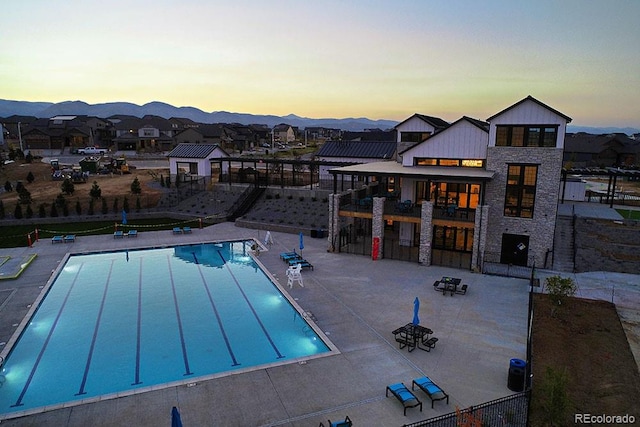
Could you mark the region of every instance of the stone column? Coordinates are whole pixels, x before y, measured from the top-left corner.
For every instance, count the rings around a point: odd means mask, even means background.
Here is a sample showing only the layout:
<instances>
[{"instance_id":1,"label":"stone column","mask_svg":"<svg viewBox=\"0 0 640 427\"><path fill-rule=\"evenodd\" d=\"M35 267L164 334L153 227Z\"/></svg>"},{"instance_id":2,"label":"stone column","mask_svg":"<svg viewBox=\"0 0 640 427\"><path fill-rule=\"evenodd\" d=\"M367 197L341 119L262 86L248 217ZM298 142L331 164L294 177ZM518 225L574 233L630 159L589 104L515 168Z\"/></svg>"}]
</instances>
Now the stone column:
<instances>
[{"instance_id":1,"label":"stone column","mask_svg":"<svg viewBox=\"0 0 640 427\"><path fill-rule=\"evenodd\" d=\"M372 242L377 236L380 242L377 257L380 260L383 256L384 221L383 219L384 209L384 205L386 198L382 197L373 197L372 216ZM374 256L372 247L372 257Z\"/></svg>"},{"instance_id":2,"label":"stone column","mask_svg":"<svg viewBox=\"0 0 640 427\"><path fill-rule=\"evenodd\" d=\"M429 201L423 201L421 211L421 223L419 247L419 263L427 266L431 266L431 261L433 233L432 219L433 217L433 202Z\"/></svg>"},{"instance_id":3,"label":"stone column","mask_svg":"<svg viewBox=\"0 0 640 427\"><path fill-rule=\"evenodd\" d=\"M489 219L489 205L484 205L482 206L477 206L475 213L474 238L473 245L473 250L471 264L471 270L478 272L482 272L482 266L484 258L484 254L486 247L487 234Z\"/></svg>"},{"instance_id":4,"label":"stone column","mask_svg":"<svg viewBox=\"0 0 640 427\"><path fill-rule=\"evenodd\" d=\"M339 219L340 194L330 194L328 199L329 203L329 226L327 231L328 251L335 252L339 243L339 234L340 230Z\"/></svg>"}]
</instances>

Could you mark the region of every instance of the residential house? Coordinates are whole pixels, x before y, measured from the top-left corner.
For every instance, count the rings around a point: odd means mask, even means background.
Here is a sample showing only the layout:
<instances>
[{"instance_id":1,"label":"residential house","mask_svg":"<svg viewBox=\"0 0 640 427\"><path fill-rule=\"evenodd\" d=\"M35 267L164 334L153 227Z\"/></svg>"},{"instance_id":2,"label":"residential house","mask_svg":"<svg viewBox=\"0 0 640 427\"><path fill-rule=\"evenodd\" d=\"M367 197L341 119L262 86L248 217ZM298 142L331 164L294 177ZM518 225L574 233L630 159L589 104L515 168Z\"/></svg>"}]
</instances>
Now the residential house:
<instances>
[{"instance_id":1,"label":"residential house","mask_svg":"<svg viewBox=\"0 0 640 427\"><path fill-rule=\"evenodd\" d=\"M174 131L172 125L168 120L158 116L148 115L141 118L130 116L115 116L109 118L115 129L115 137L112 141L116 151L134 150L137 152L159 152L171 150L175 144L174 139Z\"/></svg>"},{"instance_id":2,"label":"residential house","mask_svg":"<svg viewBox=\"0 0 640 427\"><path fill-rule=\"evenodd\" d=\"M293 143L296 139L296 129L288 124L277 124L273 129L274 140L276 143L289 144Z\"/></svg>"},{"instance_id":3,"label":"residential house","mask_svg":"<svg viewBox=\"0 0 640 427\"><path fill-rule=\"evenodd\" d=\"M408 252L408 258L427 265L432 264L479 270L488 262L543 267L550 261L548 255L552 251L566 126L571 121L569 117L529 96L484 121L464 117L448 126L436 129L416 115L396 126L398 147L411 142L408 148L398 154L399 160L353 165L329 170L334 176L334 193L330 199L329 250L354 251L352 247L358 245L360 253L371 254L374 259ZM338 192L340 177L352 175L375 177L376 183L348 191ZM361 199L363 194L372 201L368 209L362 209Z\"/></svg>"},{"instance_id":4,"label":"residential house","mask_svg":"<svg viewBox=\"0 0 640 427\"><path fill-rule=\"evenodd\" d=\"M593 167L622 167L636 165L640 165L640 141L629 137L625 134L619 133L596 135L584 133L578 133L574 134L566 134L563 161L564 165L570 168Z\"/></svg>"},{"instance_id":5,"label":"residential house","mask_svg":"<svg viewBox=\"0 0 640 427\"><path fill-rule=\"evenodd\" d=\"M216 144L223 148L232 140L224 125L218 124L201 124L197 127L190 127L180 132L175 135L175 140L177 144L189 143L204 144Z\"/></svg>"},{"instance_id":6,"label":"residential house","mask_svg":"<svg viewBox=\"0 0 640 427\"><path fill-rule=\"evenodd\" d=\"M361 163L367 163L383 161L395 159L397 145L395 141L349 141L341 140L335 141L331 140L325 142L314 157L318 160L324 162L333 162L337 164ZM321 165L319 171L320 180L324 181L331 179L328 171L336 166ZM354 177L354 179L364 180L368 177Z\"/></svg>"}]
</instances>

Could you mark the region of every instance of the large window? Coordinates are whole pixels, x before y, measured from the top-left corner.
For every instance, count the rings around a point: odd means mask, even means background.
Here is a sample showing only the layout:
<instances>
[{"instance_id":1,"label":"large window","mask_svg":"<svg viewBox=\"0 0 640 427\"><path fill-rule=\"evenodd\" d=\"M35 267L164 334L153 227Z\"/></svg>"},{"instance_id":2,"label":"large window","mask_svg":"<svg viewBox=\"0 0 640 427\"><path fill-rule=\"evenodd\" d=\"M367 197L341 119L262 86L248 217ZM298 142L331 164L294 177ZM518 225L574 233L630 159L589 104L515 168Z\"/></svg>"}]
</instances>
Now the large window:
<instances>
[{"instance_id":1,"label":"large window","mask_svg":"<svg viewBox=\"0 0 640 427\"><path fill-rule=\"evenodd\" d=\"M496 131L496 146L539 147L555 147L556 143L558 126L544 125L532 125L530 126L497 126Z\"/></svg>"},{"instance_id":2,"label":"large window","mask_svg":"<svg viewBox=\"0 0 640 427\"><path fill-rule=\"evenodd\" d=\"M433 244L433 249L440 249L464 252L472 252L473 248L473 236L474 234L473 229L467 228L460 228L434 225Z\"/></svg>"},{"instance_id":3,"label":"large window","mask_svg":"<svg viewBox=\"0 0 640 427\"><path fill-rule=\"evenodd\" d=\"M537 165L530 165L512 164L508 166L508 172L505 199L504 215L511 217L533 218L537 177Z\"/></svg>"},{"instance_id":4,"label":"large window","mask_svg":"<svg viewBox=\"0 0 640 427\"><path fill-rule=\"evenodd\" d=\"M480 168L484 167L484 159L455 159L433 158L428 158L414 157L414 166L436 166L459 167L475 167Z\"/></svg>"}]
</instances>

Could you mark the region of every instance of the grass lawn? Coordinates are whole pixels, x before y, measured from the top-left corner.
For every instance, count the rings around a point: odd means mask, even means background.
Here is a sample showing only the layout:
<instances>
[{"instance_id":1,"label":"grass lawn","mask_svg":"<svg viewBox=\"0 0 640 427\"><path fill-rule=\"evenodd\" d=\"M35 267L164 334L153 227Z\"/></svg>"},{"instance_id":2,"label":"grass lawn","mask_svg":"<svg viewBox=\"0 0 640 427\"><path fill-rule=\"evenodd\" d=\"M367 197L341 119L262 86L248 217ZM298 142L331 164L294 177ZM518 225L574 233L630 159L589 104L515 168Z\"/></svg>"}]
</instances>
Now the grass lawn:
<instances>
[{"instance_id":1,"label":"grass lawn","mask_svg":"<svg viewBox=\"0 0 640 427\"><path fill-rule=\"evenodd\" d=\"M27 225L6 226L0 227L0 248L25 247L28 243L27 235L31 232L31 239L35 241L35 228L38 227L38 234L40 239L48 239L56 235L74 234L77 235L89 235L112 234L115 228L114 221L84 222L68 221L55 224L45 224L41 226ZM168 218L156 218L154 219L148 219L131 221L125 226L121 226L122 230L136 229L139 231L147 231L170 230L177 226L184 226L199 227L198 220L191 220L187 221Z\"/></svg>"}]
</instances>

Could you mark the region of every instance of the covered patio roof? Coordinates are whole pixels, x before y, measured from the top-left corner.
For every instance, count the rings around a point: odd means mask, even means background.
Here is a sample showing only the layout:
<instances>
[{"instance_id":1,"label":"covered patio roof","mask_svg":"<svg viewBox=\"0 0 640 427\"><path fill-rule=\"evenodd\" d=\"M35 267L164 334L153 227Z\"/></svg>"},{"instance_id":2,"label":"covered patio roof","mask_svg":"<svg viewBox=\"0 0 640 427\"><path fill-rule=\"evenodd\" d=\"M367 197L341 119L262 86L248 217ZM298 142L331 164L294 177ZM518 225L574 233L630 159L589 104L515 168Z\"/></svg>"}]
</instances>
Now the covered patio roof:
<instances>
[{"instance_id":1,"label":"covered patio roof","mask_svg":"<svg viewBox=\"0 0 640 427\"><path fill-rule=\"evenodd\" d=\"M490 181L496 172L480 168L462 167L428 166L405 166L395 161L384 161L352 165L330 169L328 172L334 175L349 175L372 176L380 175L393 176L398 176L412 178L459 180Z\"/></svg>"}]
</instances>

